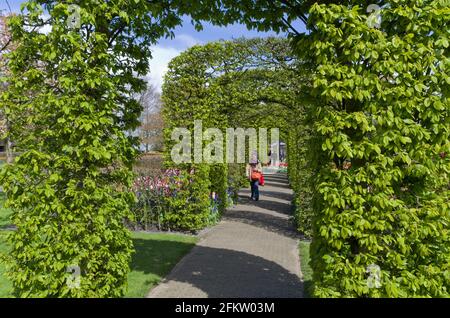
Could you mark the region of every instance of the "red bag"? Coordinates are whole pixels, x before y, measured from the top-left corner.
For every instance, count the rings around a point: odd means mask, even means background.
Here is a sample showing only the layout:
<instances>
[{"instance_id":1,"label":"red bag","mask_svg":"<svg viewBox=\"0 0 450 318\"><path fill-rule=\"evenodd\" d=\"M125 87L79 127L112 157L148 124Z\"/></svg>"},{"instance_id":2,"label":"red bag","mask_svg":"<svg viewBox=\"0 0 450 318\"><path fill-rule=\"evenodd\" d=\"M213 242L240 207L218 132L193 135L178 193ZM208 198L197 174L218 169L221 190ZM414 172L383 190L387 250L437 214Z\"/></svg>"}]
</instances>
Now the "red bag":
<instances>
[{"instance_id":1,"label":"red bag","mask_svg":"<svg viewBox=\"0 0 450 318\"><path fill-rule=\"evenodd\" d=\"M264 186L265 184L264 176L261 174L260 181L259 182L261 186Z\"/></svg>"},{"instance_id":2,"label":"red bag","mask_svg":"<svg viewBox=\"0 0 450 318\"><path fill-rule=\"evenodd\" d=\"M253 171L252 172L251 177L252 181L259 181L262 176L261 172L255 170Z\"/></svg>"}]
</instances>

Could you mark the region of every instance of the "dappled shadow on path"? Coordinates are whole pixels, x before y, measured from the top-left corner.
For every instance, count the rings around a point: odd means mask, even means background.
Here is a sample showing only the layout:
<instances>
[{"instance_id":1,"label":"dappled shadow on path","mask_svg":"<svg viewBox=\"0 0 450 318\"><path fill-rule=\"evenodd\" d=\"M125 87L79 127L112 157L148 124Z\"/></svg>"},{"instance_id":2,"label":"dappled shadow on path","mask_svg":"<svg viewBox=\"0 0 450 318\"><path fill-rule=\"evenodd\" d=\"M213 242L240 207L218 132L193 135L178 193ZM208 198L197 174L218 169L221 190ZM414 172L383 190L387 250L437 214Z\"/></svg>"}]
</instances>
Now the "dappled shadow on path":
<instances>
[{"instance_id":1,"label":"dappled shadow on path","mask_svg":"<svg viewBox=\"0 0 450 318\"><path fill-rule=\"evenodd\" d=\"M291 189L289 185L287 183L279 182L275 182L271 181L273 182L268 183L268 185L279 188L284 189L290 190Z\"/></svg>"},{"instance_id":2,"label":"dappled shadow on path","mask_svg":"<svg viewBox=\"0 0 450 318\"><path fill-rule=\"evenodd\" d=\"M169 275L168 279L172 281L185 283L187 288L194 287L202 291L211 298L289 298L302 297L303 286L298 276L288 271L284 268L276 263L257 256L238 251L200 246L196 246L192 251L189 258L185 258L181 264L184 270L175 270ZM232 280L229 274L233 273Z\"/></svg>"},{"instance_id":3,"label":"dappled shadow on path","mask_svg":"<svg viewBox=\"0 0 450 318\"><path fill-rule=\"evenodd\" d=\"M260 192L260 193L263 198L267 198L266 197L270 200L270 198L273 198L282 200L286 201L290 203L292 199L292 194L288 193L281 192L275 191L267 190L263 187Z\"/></svg>"},{"instance_id":4,"label":"dappled shadow on path","mask_svg":"<svg viewBox=\"0 0 450 318\"><path fill-rule=\"evenodd\" d=\"M266 178L267 188L260 186L260 201L254 201L250 200L250 189L242 189L239 195L239 204L233 208L227 211L224 215L224 220L240 222L262 228L272 232L293 238L299 238L300 236L293 225L291 220L292 212L292 190L286 190L279 185L287 186L287 180L285 175L271 175ZM280 180L280 182L273 182L274 178Z\"/></svg>"},{"instance_id":5,"label":"dappled shadow on path","mask_svg":"<svg viewBox=\"0 0 450 318\"><path fill-rule=\"evenodd\" d=\"M275 181L282 182L282 183L287 182L287 176L282 174L272 174L268 175L265 175L265 178L269 180Z\"/></svg>"},{"instance_id":6,"label":"dappled shadow on path","mask_svg":"<svg viewBox=\"0 0 450 318\"><path fill-rule=\"evenodd\" d=\"M266 198L265 195L261 195L261 197L259 201L255 202L253 202L254 206L262 209L272 211L283 214L287 215L291 215L291 204L289 203L280 202L276 201L271 201L271 198Z\"/></svg>"},{"instance_id":7,"label":"dappled shadow on path","mask_svg":"<svg viewBox=\"0 0 450 318\"><path fill-rule=\"evenodd\" d=\"M291 214L291 206L290 201L281 199L286 202L272 201L272 200L276 195L276 193L272 194L271 193L269 197L265 192L260 192L260 201L252 201L249 196L243 195L239 195L238 207L245 206L249 206L253 208L259 208L273 211L284 214L289 215ZM287 195L284 197L288 198L291 197Z\"/></svg>"},{"instance_id":8,"label":"dappled shadow on path","mask_svg":"<svg viewBox=\"0 0 450 318\"><path fill-rule=\"evenodd\" d=\"M296 239L301 237L298 232L297 232L288 218L277 215L267 213L257 212L253 212L239 209L227 212L225 220L229 221L240 222L260 228L264 229L271 232Z\"/></svg>"},{"instance_id":9,"label":"dappled shadow on path","mask_svg":"<svg viewBox=\"0 0 450 318\"><path fill-rule=\"evenodd\" d=\"M298 235L291 221L291 205L292 191L288 188L286 175L277 175L276 178L271 176L267 178L267 186L261 189L260 201L250 201L250 188L240 190L238 204L224 213L222 222L205 233L201 241L175 268L163 284L150 293L149 297L199 297L222 298L281 298L288 297L295 298L302 297L303 291L303 284L299 276L300 265L298 259Z\"/></svg>"}]
</instances>

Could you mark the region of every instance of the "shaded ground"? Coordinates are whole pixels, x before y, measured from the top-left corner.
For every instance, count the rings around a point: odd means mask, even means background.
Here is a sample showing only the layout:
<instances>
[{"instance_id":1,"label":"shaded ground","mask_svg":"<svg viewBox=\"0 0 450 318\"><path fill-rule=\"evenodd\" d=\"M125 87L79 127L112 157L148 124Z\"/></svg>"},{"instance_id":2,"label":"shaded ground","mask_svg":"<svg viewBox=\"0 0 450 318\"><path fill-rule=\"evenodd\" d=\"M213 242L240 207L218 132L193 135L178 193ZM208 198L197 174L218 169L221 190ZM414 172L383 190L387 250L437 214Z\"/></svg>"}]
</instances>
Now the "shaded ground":
<instances>
[{"instance_id":1,"label":"shaded ground","mask_svg":"<svg viewBox=\"0 0 450 318\"><path fill-rule=\"evenodd\" d=\"M125 296L128 298L140 298L145 297L149 290L161 281L181 259L182 257L192 249L197 241L195 237L190 236L166 234L132 233L134 250L131 266L131 271L128 276L128 291Z\"/></svg>"},{"instance_id":2,"label":"shaded ground","mask_svg":"<svg viewBox=\"0 0 450 318\"><path fill-rule=\"evenodd\" d=\"M238 205L227 211L221 223L210 230L202 234L200 243L180 262L163 282L149 293L148 298L189 298L193 297L228 298L259 298L274 297L285 298L303 297L303 287L300 277L300 262L298 254L298 237L290 222L292 192L289 188L285 174L278 174L273 176L266 176L266 186L261 188L260 202L249 201L250 191L246 190L241 191Z\"/></svg>"},{"instance_id":3,"label":"shaded ground","mask_svg":"<svg viewBox=\"0 0 450 318\"><path fill-rule=\"evenodd\" d=\"M125 297L136 298L140 298L145 297L149 290L161 281L180 260L184 255L190 251L197 241L196 237L181 235L165 234L143 233L132 233L133 243L136 251L133 255L131 267L131 271L128 276L128 290ZM7 297L13 297L12 292L12 283L4 276L5 268L0 257L0 298ZM6 243L7 231L0 230L0 253L8 253L10 245Z\"/></svg>"}]
</instances>

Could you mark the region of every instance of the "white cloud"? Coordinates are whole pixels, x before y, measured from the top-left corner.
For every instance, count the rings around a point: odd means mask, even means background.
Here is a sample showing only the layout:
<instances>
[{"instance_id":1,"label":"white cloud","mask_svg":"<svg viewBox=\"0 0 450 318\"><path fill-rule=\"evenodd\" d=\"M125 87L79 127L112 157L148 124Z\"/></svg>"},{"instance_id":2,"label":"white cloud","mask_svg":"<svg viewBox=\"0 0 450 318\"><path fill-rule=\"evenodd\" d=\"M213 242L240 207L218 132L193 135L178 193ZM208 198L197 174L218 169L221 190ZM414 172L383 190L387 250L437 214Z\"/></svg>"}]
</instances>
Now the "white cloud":
<instances>
[{"instance_id":1,"label":"white cloud","mask_svg":"<svg viewBox=\"0 0 450 318\"><path fill-rule=\"evenodd\" d=\"M168 65L172 59L179 55L183 51L172 48L166 48L159 46L155 46L152 50L153 59L150 62L150 72L147 77L148 77L149 81L153 84L161 91L163 80L164 75L168 72Z\"/></svg>"},{"instance_id":2,"label":"white cloud","mask_svg":"<svg viewBox=\"0 0 450 318\"><path fill-rule=\"evenodd\" d=\"M47 24L45 25L39 29L39 33L41 33L47 35L52 31L52 26Z\"/></svg>"},{"instance_id":3,"label":"white cloud","mask_svg":"<svg viewBox=\"0 0 450 318\"><path fill-rule=\"evenodd\" d=\"M202 43L201 41L187 34L181 34L176 36L176 38L171 41L166 43L166 45L156 45L152 50L152 54L153 58L150 62L150 72L147 76L148 80L157 87L159 91L161 91L164 77L168 70L168 65L172 59L176 57L184 51L193 46ZM168 43L171 47L166 47Z\"/></svg>"},{"instance_id":4,"label":"white cloud","mask_svg":"<svg viewBox=\"0 0 450 318\"><path fill-rule=\"evenodd\" d=\"M187 34L180 34L179 36L178 34L174 40L175 41L181 43L179 44L187 48L194 46L198 44L202 44L203 43L199 40Z\"/></svg>"}]
</instances>

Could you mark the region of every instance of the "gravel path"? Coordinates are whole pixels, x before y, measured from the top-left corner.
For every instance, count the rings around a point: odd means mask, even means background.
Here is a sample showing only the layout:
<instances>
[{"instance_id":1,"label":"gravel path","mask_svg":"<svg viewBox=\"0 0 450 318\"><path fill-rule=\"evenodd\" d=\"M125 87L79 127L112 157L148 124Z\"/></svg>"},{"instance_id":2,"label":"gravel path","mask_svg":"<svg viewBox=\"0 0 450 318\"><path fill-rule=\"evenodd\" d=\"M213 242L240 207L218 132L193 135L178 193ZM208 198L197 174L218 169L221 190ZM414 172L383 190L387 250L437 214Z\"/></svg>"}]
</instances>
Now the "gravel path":
<instances>
[{"instance_id":1,"label":"gravel path","mask_svg":"<svg viewBox=\"0 0 450 318\"><path fill-rule=\"evenodd\" d=\"M182 260L172 271L164 281L149 293L148 298L204 298L293 298L302 297L303 291L300 269L300 262L298 254L298 238L289 220L292 192L288 186L287 178L284 173L266 177L266 186L260 188L261 194L260 201L254 202L249 200L250 190L241 190L239 204L226 212L222 221L216 226L202 234L200 242Z\"/></svg>"}]
</instances>

